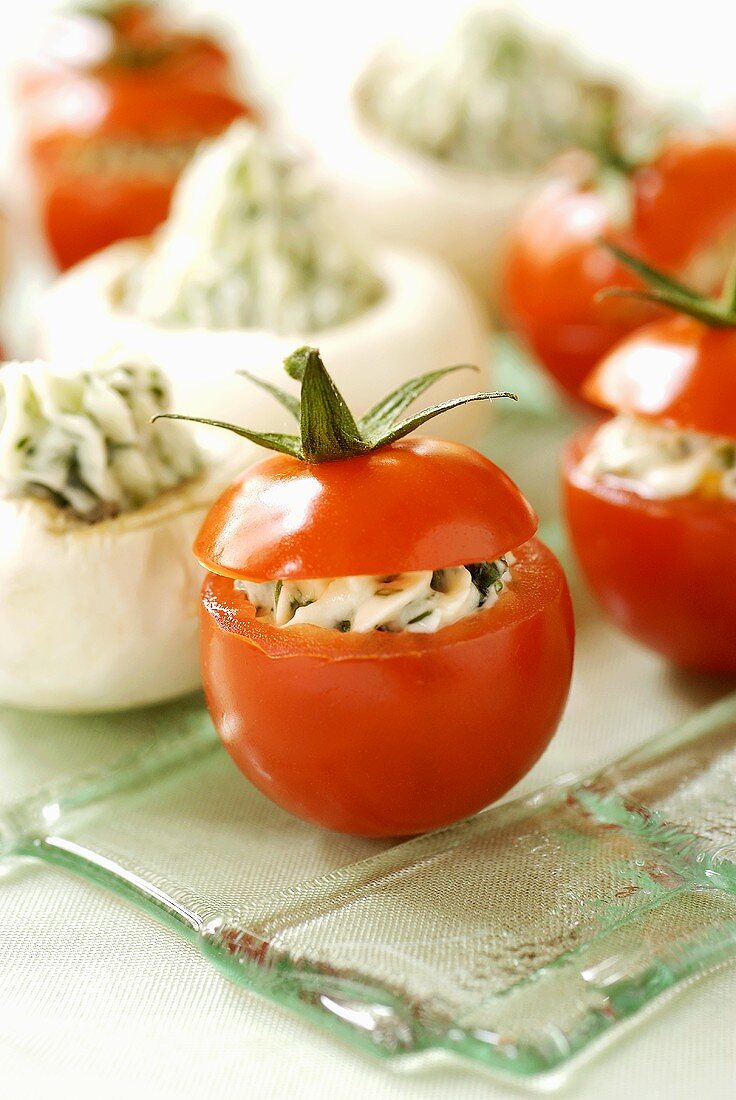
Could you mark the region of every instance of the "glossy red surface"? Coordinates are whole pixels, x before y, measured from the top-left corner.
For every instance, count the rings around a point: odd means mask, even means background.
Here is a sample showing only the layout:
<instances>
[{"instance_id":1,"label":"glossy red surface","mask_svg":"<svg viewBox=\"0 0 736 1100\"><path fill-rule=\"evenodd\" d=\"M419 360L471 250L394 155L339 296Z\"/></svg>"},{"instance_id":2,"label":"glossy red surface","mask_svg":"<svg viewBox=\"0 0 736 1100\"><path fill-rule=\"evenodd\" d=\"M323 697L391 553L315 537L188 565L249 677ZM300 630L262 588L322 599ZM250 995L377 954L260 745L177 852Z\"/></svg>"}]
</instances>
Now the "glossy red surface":
<instances>
[{"instance_id":1,"label":"glossy red surface","mask_svg":"<svg viewBox=\"0 0 736 1100\"><path fill-rule=\"evenodd\" d=\"M656 313L651 307L626 299L595 300L598 292L610 286L641 287L639 280L599 244L601 238L611 239L630 249L633 242L614 225L605 194L591 187L579 186L571 177L552 180L529 202L510 234L503 277L503 307L509 321L558 384L572 397L578 397L581 383L598 360L617 341Z\"/></svg>"},{"instance_id":2,"label":"glossy red surface","mask_svg":"<svg viewBox=\"0 0 736 1100\"><path fill-rule=\"evenodd\" d=\"M644 498L609 479L593 481L580 475L576 468L593 432L589 430L571 440L564 459L564 505L571 542L584 575L603 609L624 631L677 664L711 672L736 674L736 503L720 499L706 499L695 496L653 501Z\"/></svg>"},{"instance_id":3,"label":"glossy red surface","mask_svg":"<svg viewBox=\"0 0 736 1100\"><path fill-rule=\"evenodd\" d=\"M432 569L494 559L526 542L536 531L537 519L523 495L503 471L475 451L460 444L430 439L408 438L361 457L309 465L284 454L268 458L247 470L213 505L195 542L195 553L207 570L225 575L259 580L364 575Z\"/></svg>"},{"instance_id":4,"label":"glossy red surface","mask_svg":"<svg viewBox=\"0 0 736 1100\"><path fill-rule=\"evenodd\" d=\"M181 33L160 19L132 5L121 14L121 25L117 30L98 20L66 19L75 24L79 57L57 50L52 39L46 61L24 75L20 86L24 136L40 206L41 221L53 255L62 270L121 238L148 236L167 215L173 188L184 164L201 140L221 133L236 117L256 115L252 107L242 102L235 88L235 75L227 53L209 37Z\"/></svg>"},{"instance_id":5,"label":"glossy red surface","mask_svg":"<svg viewBox=\"0 0 736 1100\"><path fill-rule=\"evenodd\" d=\"M634 231L644 254L665 268L677 269L726 231L736 228L736 132L676 138L651 164L637 174Z\"/></svg>"},{"instance_id":6,"label":"glossy red surface","mask_svg":"<svg viewBox=\"0 0 736 1100\"><path fill-rule=\"evenodd\" d=\"M674 315L643 327L613 349L599 365L585 384L583 392L589 400L608 409L641 416L699 432L736 439L736 328L713 328L686 316Z\"/></svg>"},{"instance_id":7,"label":"glossy red surface","mask_svg":"<svg viewBox=\"0 0 736 1100\"><path fill-rule=\"evenodd\" d=\"M433 829L473 813L504 794L533 764L550 741L564 706L571 676L574 631L569 593L562 569L550 551L534 539L518 551L511 584L496 604L434 634L343 633L315 627L275 628L254 618L254 609L228 578L209 574L203 589L201 648L204 684L210 713L227 750L249 779L272 800L299 817L334 830L369 836L407 835Z\"/></svg>"},{"instance_id":8,"label":"glossy red surface","mask_svg":"<svg viewBox=\"0 0 736 1100\"><path fill-rule=\"evenodd\" d=\"M574 160L569 174L547 182L528 202L511 231L501 293L509 321L558 384L577 397L583 380L601 357L630 332L659 315L652 306L625 299L595 300L598 293L608 287L643 287L636 277L599 246L600 238L610 240L659 268L688 279L699 266L702 292L716 291L728 261L707 255L736 230L736 133L670 138L663 151L650 164L633 171L628 185L620 178L616 195L625 202L612 201L606 184Z\"/></svg>"},{"instance_id":9,"label":"glossy red surface","mask_svg":"<svg viewBox=\"0 0 736 1100\"><path fill-rule=\"evenodd\" d=\"M77 76L94 76L102 81L127 80L151 87L151 82L177 83L206 90L234 93L238 81L228 52L211 36L182 29L163 7L131 3L110 9L103 18L71 10L53 15L42 33L38 54L19 75L18 89L22 98Z\"/></svg>"}]
</instances>

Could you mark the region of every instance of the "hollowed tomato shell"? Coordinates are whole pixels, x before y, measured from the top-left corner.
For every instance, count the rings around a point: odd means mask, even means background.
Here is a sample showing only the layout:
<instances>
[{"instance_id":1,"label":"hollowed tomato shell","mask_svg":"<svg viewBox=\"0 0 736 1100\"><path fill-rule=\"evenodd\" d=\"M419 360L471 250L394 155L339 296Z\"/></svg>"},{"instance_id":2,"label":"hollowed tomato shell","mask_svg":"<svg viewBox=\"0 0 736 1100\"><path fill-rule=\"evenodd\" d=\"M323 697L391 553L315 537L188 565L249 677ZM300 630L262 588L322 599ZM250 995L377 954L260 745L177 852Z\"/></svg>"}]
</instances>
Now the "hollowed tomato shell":
<instances>
[{"instance_id":1,"label":"hollowed tomato shell","mask_svg":"<svg viewBox=\"0 0 736 1100\"><path fill-rule=\"evenodd\" d=\"M592 480L581 475L577 468L595 429L588 429L572 439L564 457L564 503L570 537L581 569L600 604L617 625L639 641L679 665L714 672L736 673L736 503L718 499L705 499L693 496L663 500L647 500L610 479Z\"/></svg>"},{"instance_id":2,"label":"hollowed tomato shell","mask_svg":"<svg viewBox=\"0 0 736 1100\"><path fill-rule=\"evenodd\" d=\"M281 454L254 465L230 486L213 505L194 545L195 554L207 570L223 575L258 580L373 575L434 569L494 559L526 542L537 529L537 518L527 501L507 475L485 457L461 444L412 437L358 458L311 464Z\"/></svg>"},{"instance_id":3,"label":"hollowed tomato shell","mask_svg":"<svg viewBox=\"0 0 736 1100\"><path fill-rule=\"evenodd\" d=\"M477 612L434 634L342 633L315 627L277 628L256 619L254 609L229 578L209 574L203 588L201 646L203 676L209 709L223 743L237 765L263 793L294 815L331 829L366 836L409 835L442 826L476 812L508 791L539 758L557 726L567 696L572 666L574 631L570 598L563 571L551 551L533 539L518 551L511 584L493 608Z\"/></svg>"},{"instance_id":4,"label":"hollowed tomato shell","mask_svg":"<svg viewBox=\"0 0 736 1100\"><path fill-rule=\"evenodd\" d=\"M591 401L607 409L660 421L676 427L736 439L736 329L711 327L687 316L676 316L654 322L643 327L616 346L594 371L585 384L583 393Z\"/></svg>"}]
</instances>

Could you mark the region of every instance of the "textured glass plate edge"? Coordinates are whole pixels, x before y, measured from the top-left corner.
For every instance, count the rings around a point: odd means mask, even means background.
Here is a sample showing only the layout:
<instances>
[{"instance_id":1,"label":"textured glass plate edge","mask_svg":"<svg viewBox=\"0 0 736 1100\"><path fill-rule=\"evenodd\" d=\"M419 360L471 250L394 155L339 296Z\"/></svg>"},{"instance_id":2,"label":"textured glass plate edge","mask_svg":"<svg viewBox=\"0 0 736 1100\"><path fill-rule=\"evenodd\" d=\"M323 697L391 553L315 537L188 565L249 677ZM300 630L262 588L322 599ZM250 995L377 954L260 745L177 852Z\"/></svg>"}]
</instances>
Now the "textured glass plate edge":
<instances>
[{"instance_id":1,"label":"textured glass plate edge","mask_svg":"<svg viewBox=\"0 0 736 1100\"><path fill-rule=\"evenodd\" d=\"M562 1086L581 1064L635 1025L673 995L736 957L736 922L715 936L708 932L674 963L652 955L651 965L627 986L620 1013L613 1016L590 1012L573 1034L557 1045L553 1040L548 1049L498 1049L461 1027L420 1019L398 995L361 975L336 974L292 959L286 952L274 953L227 914L207 922L163 890L117 863L65 837L54 835L54 826L69 823L81 809L101 804L108 798L176 776L214 752L221 751L204 710L192 712L182 731L124 756L115 765L88 771L64 783L46 788L10 807L0 808L0 859L31 857L73 873L138 906L195 945L204 957L232 981L309 1021L361 1051L380 1058L400 1070L451 1062L487 1070L494 1078L542 1092ZM490 822L509 820L524 812L565 798L573 791L597 791L608 780L613 790L622 775L736 720L736 692L585 778L566 776L525 797L505 803L441 832L407 841L351 866L373 868L406 852L407 860L440 837L454 844ZM298 892L309 892L308 880L294 887Z\"/></svg>"}]
</instances>

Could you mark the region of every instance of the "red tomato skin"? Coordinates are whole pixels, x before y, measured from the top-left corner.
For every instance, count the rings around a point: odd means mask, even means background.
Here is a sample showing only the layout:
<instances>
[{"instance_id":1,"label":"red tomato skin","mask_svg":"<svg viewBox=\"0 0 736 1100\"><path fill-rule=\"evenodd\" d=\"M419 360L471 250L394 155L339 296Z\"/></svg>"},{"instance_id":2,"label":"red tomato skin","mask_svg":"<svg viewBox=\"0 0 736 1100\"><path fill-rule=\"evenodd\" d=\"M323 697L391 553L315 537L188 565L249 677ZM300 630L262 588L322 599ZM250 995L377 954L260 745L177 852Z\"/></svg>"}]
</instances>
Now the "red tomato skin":
<instances>
[{"instance_id":1,"label":"red tomato skin","mask_svg":"<svg viewBox=\"0 0 736 1100\"><path fill-rule=\"evenodd\" d=\"M588 429L570 440L564 459L564 507L570 538L584 576L604 610L626 633L680 666L708 672L736 673L736 503L692 496L653 502L609 481L593 481L578 474L576 468L595 429Z\"/></svg>"},{"instance_id":2,"label":"red tomato skin","mask_svg":"<svg viewBox=\"0 0 736 1100\"><path fill-rule=\"evenodd\" d=\"M580 386L595 364L616 342L655 314L651 307L626 299L595 300L598 293L608 287L640 287L638 279L600 246L600 238L615 240L630 249L633 243L612 224L604 194L565 178L550 181L528 204L511 232L506 253L502 290L503 310L511 325L566 394L580 401Z\"/></svg>"},{"instance_id":3,"label":"red tomato skin","mask_svg":"<svg viewBox=\"0 0 736 1100\"><path fill-rule=\"evenodd\" d=\"M496 558L530 539L538 526L536 514L511 479L491 461L465 445L442 440L411 437L358 457L312 464L280 454L252 466L226 490L211 508L195 542L194 553L206 569L225 575L259 580L372 575L447 567Z\"/></svg>"},{"instance_id":4,"label":"red tomato skin","mask_svg":"<svg viewBox=\"0 0 736 1100\"><path fill-rule=\"evenodd\" d=\"M132 4L111 13L101 21L81 13L69 13L52 20L42 37L38 54L17 76L17 90L21 101L45 88L64 83L76 75L95 77L104 82L125 83L154 91L165 84L235 93L237 86L237 74L228 53L216 39L207 34L193 34L179 28L161 13Z\"/></svg>"},{"instance_id":5,"label":"red tomato skin","mask_svg":"<svg viewBox=\"0 0 736 1100\"><path fill-rule=\"evenodd\" d=\"M656 265L675 270L736 223L736 132L700 137L683 135L671 141L652 164L638 171L636 178L635 231L643 254L652 258Z\"/></svg>"},{"instance_id":6,"label":"red tomato skin","mask_svg":"<svg viewBox=\"0 0 736 1100\"><path fill-rule=\"evenodd\" d=\"M736 439L736 329L711 327L687 316L671 315L641 328L615 347L586 381L583 392L588 399L601 407L657 421L676 427Z\"/></svg>"},{"instance_id":7,"label":"red tomato skin","mask_svg":"<svg viewBox=\"0 0 736 1100\"><path fill-rule=\"evenodd\" d=\"M580 386L595 364L629 333L658 316L656 308L624 299L595 300L598 293L608 287L643 288L635 276L600 247L599 238L610 239L657 267L676 274L736 224L736 133L701 137L674 136L651 164L636 170L630 179L631 222L625 227L613 224L604 192L584 180L577 161L568 161L573 170L568 175L549 181L526 205L510 233L502 290L505 312L513 327L563 391L580 399Z\"/></svg>"},{"instance_id":8,"label":"red tomato skin","mask_svg":"<svg viewBox=\"0 0 736 1100\"><path fill-rule=\"evenodd\" d=\"M495 606L432 635L347 634L315 628L279 629L257 622L251 607L228 579L209 573L203 588L201 647L203 676L209 710L225 747L239 768L269 798L299 818L336 831L374 837L410 835L441 827L475 813L508 791L529 769L545 749L557 725L567 697L572 667L574 630L570 598L562 568L548 549L533 539L518 554L513 583Z\"/></svg>"},{"instance_id":9,"label":"red tomato skin","mask_svg":"<svg viewBox=\"0 0 736 1100\"><path fill-rule=\"evenodd\" d=\"M150 235L167 216L175 183L174 179L128 180L90 178L86 186L77 176L60 177L44 181L40 188L42 226L52 255L59 269L64 271L87 257L120 240Z\"/></svg>"},{"instance_id":10,"label":"red tomato skin","mask_svg":"<svg viewBox=\"0 0 736 1100\"><path fill-rule=\"evenodd\" d=\"M130 172L123 162L119 171L79 168L75 162L80 153L100 143L132 142L149 145L153 154L165 143L196 143L219 134L238 117L255 117L253 110L226 91L182 86L149 76L136 82L128 74L109 81L90 77L68 77L42 89L26 102L26 143L45 235L56 264L63 270L118 240L149 235L166 218L179 173L179 166L165 165L145 174ZM75 102L78 95L79 110L65 110L62 117L55 118L55 103Z\"/></svg>"}]
</instances>

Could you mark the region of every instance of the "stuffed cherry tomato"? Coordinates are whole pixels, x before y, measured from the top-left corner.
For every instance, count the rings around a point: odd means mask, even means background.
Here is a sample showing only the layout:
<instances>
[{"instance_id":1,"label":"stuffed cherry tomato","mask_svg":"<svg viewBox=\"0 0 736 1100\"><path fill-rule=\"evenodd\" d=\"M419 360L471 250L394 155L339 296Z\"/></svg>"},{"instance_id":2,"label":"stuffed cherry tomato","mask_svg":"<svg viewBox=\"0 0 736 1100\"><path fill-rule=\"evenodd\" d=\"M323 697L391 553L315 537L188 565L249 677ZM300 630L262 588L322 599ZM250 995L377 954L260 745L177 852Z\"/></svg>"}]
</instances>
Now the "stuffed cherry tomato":
<instances>
[{"instance_id":1,"label":"stuffed cherry tomato","mask_svg":"<svg viewBox=\"0 0 736 1100\"><path fill-rule=\"evenodd\" d=\"M733 301L711 302L661 278L655 298L685 311L685 315L658 320L628 337L604 359L583 389L588 399L616 413L610 421L571 440L564 463L565 505L571 539L584 574L603 607L625 631L680 665L717 672L736 672L736 329Z\"/></svg>"},{"instance_id":2,"label":"stuffed cherry tomato","mask_svg":"<svg viewBox=\"0 0 736 1100\"><path fill-rule=\"evenodd\" d=\"M511 232L504 274L503 296L508 320L555 380L568 394L577 397L583 381L603 355L631 331L655 317L654 310L640 302L601 300L598 294L607 286L644 286L636 277L600 245L601 237L633 249L654 264L693 279L703 291L717 287L724 277L723 244L736 227L736 137L721 136L700 140L672 139L655 159L637 167L570 158L572 170L548 182L521 213Z\"/></svg>"},{"instance_id":3,"label":"stuffed cherry tomato","mask_svg":"<svg viewBox=\"0 0 736 1100\"><path fill-rule=\"evenodd\" d=\"M19 87L21 97L33 94L37 89L70 75L116 59L133 65L151 62L153 52L159 62L167 61L161 75L178 79L184 76L188 83L233 91L236 81L231 60L221 45L208 35L183 32L175 27L164 5L143 0L112 1L92 6L82 5L52 17L45 26L39 50L31 65L20 74Z\"/></svg>"},{"instance_id":4,"label":"stuffed cherry tomato","mask_svg":"<svg viewBox=\"0 0 736 1100\"><path fill-rule=\"evenodd\" d=\"M402 419L403 412L444 370L407 383L358 421L353 418L315 351L305 347L286 359L287 371L301 382L301 398L275 390L275 395L300 421L300 437L236 431L281 453L250 468L213 506L195 543L195 553L208 572L202 595L201 660L209 711L229 754L257 787L288 811L325 827L360 835L407 835L439 827L480 810L514 785L540 756L555 730L568 692L573 654L573 622L568 588L559 562L534 536L537 519L522 494L501 470L467 446L430 439L406 439L409 431L459 402L503 395L478 394L446 402Z\"/></svg>"},{"instance_id":5,"label":"stuffed cherry tomato","mask_svg":"<svg viewBox=\"0 0 736 1100\"><path fill-rule=\"evenodd\" d=\"M239 98L229 58L217 43L203 36L182 34L144 10L143 4L120 5L106 18L75 17L70 21L78 33L60 35L60 45L52 41L44 64L26 75L21 88L26 144L43 226L52 253L62 270L119 239L148 235L166 216L175 182L201 140L221 133L237 117L254 115L254 110ZM60 46L71 41L73 49L64 51Z\"/></svg>"},{"instance_id":6,"label":"stuffed cherry tomato","mask_svg":"<svg viewBox=\"0 0 736 1100\"><path fill-rule=\"evenodd\" d=\"M506 257L503 288L504 308L510 323L564 391L577 398L581 383L597 361L614 343L653 316L652 306L632 301L598 301L598 293L613 284L636 287L638 279L599 244L602 237L628 243L620 209L626 182L615 177L602 186L593 161L584 157L575 160L576 169L550 181L523 209L510 235Z\"/></svg>"}]
</instances>

